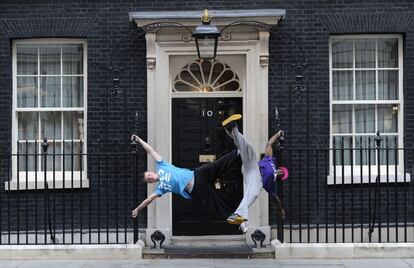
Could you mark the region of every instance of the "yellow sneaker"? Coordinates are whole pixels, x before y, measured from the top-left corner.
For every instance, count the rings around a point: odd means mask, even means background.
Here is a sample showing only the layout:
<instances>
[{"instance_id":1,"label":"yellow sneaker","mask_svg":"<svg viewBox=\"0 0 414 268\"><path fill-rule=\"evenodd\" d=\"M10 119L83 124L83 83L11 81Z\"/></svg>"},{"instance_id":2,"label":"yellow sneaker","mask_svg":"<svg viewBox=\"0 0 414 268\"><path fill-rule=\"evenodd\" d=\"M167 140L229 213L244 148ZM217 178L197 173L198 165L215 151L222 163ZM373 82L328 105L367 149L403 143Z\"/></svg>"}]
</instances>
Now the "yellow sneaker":
<instances>
[{"instance_id":1,"label":"yellow sneaker","mask_svg":"<svg viewBox=\"0 0 414 268\"><path fill-rule=\"evenodd\" d=\"M234 213L227 218L227 222L230 224L239 225L245 221L245 219L241 216L235 213Z\"/></svg>"},{"instance_id":2,"label":"yellow sneaker","mask_svg":"<svg viewBox=\"0 0 414 268\"><path fill-rule=\"evenodd\" d=\"M222 122L222 126L225 126L234 121L239 120L243 117L242 116L241 114L233 114L223 121Z\"/></svg>"}]
</instances>

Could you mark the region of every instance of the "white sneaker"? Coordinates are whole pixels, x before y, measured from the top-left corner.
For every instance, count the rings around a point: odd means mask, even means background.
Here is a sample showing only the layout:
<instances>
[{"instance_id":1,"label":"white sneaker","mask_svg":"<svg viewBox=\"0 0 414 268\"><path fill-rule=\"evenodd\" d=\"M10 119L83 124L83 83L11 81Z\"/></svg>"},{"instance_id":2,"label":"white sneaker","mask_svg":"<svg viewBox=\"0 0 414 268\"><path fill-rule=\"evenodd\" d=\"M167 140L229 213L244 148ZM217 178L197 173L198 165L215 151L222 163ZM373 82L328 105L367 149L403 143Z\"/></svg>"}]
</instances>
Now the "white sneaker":
<instances>
[{"instance_id":1,"label":"white sneaker","mask_svg":"<svg viewBox=\"0 0 414 268\"><path fill-rule=\"evenodd\" d=\"M248 221L244 221L244 222L240 224L240 228L243 233L246 233L248 229L249 222Z\"/></svg>"}]
</instances>

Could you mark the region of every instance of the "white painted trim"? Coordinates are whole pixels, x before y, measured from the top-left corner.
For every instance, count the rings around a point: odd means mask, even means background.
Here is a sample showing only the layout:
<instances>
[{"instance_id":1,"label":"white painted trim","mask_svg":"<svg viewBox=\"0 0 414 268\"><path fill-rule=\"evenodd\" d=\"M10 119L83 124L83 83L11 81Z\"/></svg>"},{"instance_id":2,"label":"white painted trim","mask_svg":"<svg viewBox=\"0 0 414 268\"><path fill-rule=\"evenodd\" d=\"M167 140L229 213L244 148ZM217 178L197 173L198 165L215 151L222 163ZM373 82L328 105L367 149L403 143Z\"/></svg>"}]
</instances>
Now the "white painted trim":
<instances>
[{"instance_id":1,"label":"white painted trim","mask_svg":"<svg viewBox=\"0 0 414 268\"><path fill-rule=\"evenodd\" d=\"M17 112L26 112L31 111L35 112L56 111L83 111L83 137L80 138L83 139L83 152L87 152L87 107L88 101L87 96L88 74L87 63L88 59L87 54L87 41L83 39L53 38L42 38L40 39L31 39L15 40L12 45L12 130L12 153L14 156L17 152ZM83 44L83 74L71 75L41 75L39 71L37 75L38 99L38 105L40 105L40 95L39 78L44 76L65 77L83 77L83 107L48 107L26 108L17 108L17 77L32 77L35 75L17 75L17 44ZM87 176L87 161L86 157L82 157L82 166L83 172L73 172L80 178L75 178L75 180L79 181L79 186L74 185L74 188L89 188L89 182ZM5 181L6 190L15 185L17 190L17 167L16 160L12 160L12 175L10 183ZM72 177L63 176L63 171L59 171L55 173L55 180L61 180L65 177L65 181L70 183ZM33 185L34 188L27 188L30 189L38 189L34 182L35 178L34 172L28 172L28 174L34 174L28 176L28 184ZM19 180L26 179L26 172L19 172ZM47 172L48 181L53 182L53 172ZM38 171L38 178L43 178L43 172ZM40 69L39 65L40 61L38 51L38 70ZM61 58L61 74L62 70L63 62ZM49 183L49 188L52 188L53 183ZM22 185L23 181L20 181L18 186ZM60 90L62 91L62 78ZM63 97L62 92L61 92L61 101ZM26 187L26 182L24 182L24 187ZM38 160L40 164L40 155ZM62 131L63 129L63 121L62 124Z\"/></svg>"},{"instance_id":2,"label":"white painted trim","mask_svg":"<svg viewBox=\"0 0 414 268\"><path fill-rule=\"evenodd\" d=\"M212 18L212 22L216 25L226 25L241 20L248 21L252 20L265 23L272 25L278 24L279 20L285 17L286 13L285 9L258 9L254 10L208 10ZM131 12L129 14L129 19L135 22L139 27L150 23L163 22L169 22L173 21L179 23L189 26L195 26L201 24L201 18L202 10L194 11L180 11L177 10L173 11L153 11Z\"/></svg>"},{"instance_id":3,"label":"white painted trim","mask_svg":"<svg viewBox=\"0 0 414 268\"><path fill-rule=\"evenodd\" d=\"M330 147L333 148L333 136L372 136L376 133L355 133L355 111L352 112L353 120L352 129L352 133L344 134L338 133L332 134L332 106L336 104L395 104L399 105L398 124L398 147L403 149L404 125L404 109L403 76L403 39L401 35L395 34L360 34L355 35L346 35L332 36L329 40L329 89L330 111ZM355 99L356 82L355 75L355 45L353 42L353 68L332 68L332 45L333 41L346 39L350 40L359 39L380 39L383 38L394 38L398 39L398 68L378 68L378 64L377 41L376 44L376 64L375 68L359 68L356 70L372 70L376 71L375 81L376 85L376 92L378 92L378 70L399 70L398 93L399 100L378 100L378 93L376 96L376 100L363 101L359 100L352 101L348 100L333 100L333 71L342 70L346 70L353 71L353 95ZM404 155L402 150L399 150L398 156L399 164L397 167L397 177L394 172L388 178L390 182L410 182L411 176L403 173L404 167ZM333 150L330 150L329 157L329 169L330 173L327 177L327 184L334 184ZM371 179L365 179L368 175L367 169L363 169L363 183L375 182L375 178L377 173L377 166L372 165ZM344 184L351 183L351 168L347 165L345 169ZM342 166L336 166L335 169L337 179L336 184L342 184ZM360 175L358 166L354 166L354 183L361 183ZM376 108L375 117L375 129L377 129L378 118ZM381 174L386 174L386 167L381 165ZM380 135L385 136L393 135L393 133L385 133ZM393 171L396 167L390 166ZM381 182L383 182L382 175L381 176Z\"/></svg>"},{"instance_id":4,"label":"white painted trim","mask_svg":"<svg viewBox=\"0 0 414 268\"><path fill-rule=\"evenodd\" d=\"M54 181L52 172L47 172L47 183L48 189L74 189L78 188L81 189L89 188L89 180L86 176L85 172L81 179L80 172L74 172L72 179L71 172L65 172L65 180L63 180L63 172L56 173ZM27 175L30 176L26 182L25 175L27 174L22 174L19 181L15 180L7 181L5 183L5 190L8 191L31 190L40 190L45 189L44 172L39 172L37 181L33 178L35 172L30 172L32 173Z\"/></svg>"}]
</instances>

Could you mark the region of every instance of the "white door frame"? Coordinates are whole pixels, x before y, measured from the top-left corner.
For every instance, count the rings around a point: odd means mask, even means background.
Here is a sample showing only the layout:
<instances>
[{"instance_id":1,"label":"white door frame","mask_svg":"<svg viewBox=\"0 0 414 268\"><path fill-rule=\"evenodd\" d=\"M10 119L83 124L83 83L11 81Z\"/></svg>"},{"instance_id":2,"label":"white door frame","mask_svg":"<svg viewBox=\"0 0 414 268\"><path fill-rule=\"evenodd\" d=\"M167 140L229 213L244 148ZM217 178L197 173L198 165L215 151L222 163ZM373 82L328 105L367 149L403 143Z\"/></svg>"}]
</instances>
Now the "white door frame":
<instances>
[{"instance_id":1,"label":"white door frame","mask_svg":"<svg viewBox=\"0 0 414 268\"><path fill-rule=\"evenodd\" d=\"M171 96L172 92L171 88L170 65L170 56L185 55L193 55L196 60L196 52L194 44L174 41L165 41L165 38L159 38L156 33L147 33L147 83L148 141L165 160L171 162L172 135L171 126ZM244 55L246 60L245 83L243 90L243 123L245 136L253 145L258 158L264 151L268 136L268 46L269 32L257 32L257 39L226 41L219 42L218 55ZM171 194L166 194L148 207L146 238L147 243L151 243L150 236L155 230L161 230L166 237L165 243L170 244L172 233L172 199ZM250 237L251 232L260 228L266 235L267 243L270 237L270 229L268 221L268 196L263 190L258 199L250 208L249 213L250 227L245 239ZM148 170L154 169L156 163L148 156ZM148 193L153 192L155 188L153 184L148 186Z\"/></svg>"}]
</instances>

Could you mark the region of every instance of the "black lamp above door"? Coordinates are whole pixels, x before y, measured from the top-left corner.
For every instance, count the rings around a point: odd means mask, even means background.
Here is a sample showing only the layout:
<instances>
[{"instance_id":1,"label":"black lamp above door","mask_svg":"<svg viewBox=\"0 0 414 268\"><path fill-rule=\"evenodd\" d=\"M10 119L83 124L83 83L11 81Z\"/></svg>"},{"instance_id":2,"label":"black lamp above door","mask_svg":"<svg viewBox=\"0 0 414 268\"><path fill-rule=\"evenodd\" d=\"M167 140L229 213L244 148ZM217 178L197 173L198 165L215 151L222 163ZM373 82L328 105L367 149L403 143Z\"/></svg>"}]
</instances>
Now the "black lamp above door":
<instances>
[{"instance_id":1,"label":"black lamp above door","mask_svg":"<svg viewBox=\"0 0 414 268\"><path fill-rule=\"evenodd\" d=\"M207 9L205 9L201 18L202 22L203 23L197 26L192 35L195 39L199 59L207 59L207 60L216 58L217 47L218 43L218 38L222 35L218 28L214 25L210 24L210 16Z\"/></svg>"}]
</instances>

